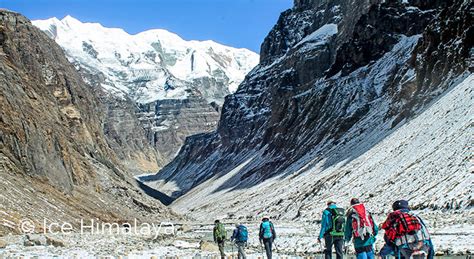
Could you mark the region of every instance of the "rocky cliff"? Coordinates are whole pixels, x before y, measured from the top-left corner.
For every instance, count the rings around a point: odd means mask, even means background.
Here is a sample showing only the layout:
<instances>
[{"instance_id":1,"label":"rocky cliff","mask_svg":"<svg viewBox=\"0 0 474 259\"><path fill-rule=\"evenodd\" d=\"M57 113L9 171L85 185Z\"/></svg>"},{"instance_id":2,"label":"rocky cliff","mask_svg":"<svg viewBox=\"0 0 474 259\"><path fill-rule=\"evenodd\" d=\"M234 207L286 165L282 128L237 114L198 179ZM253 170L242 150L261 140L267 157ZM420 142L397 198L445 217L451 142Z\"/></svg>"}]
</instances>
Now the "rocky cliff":
<instances>
[{"instance_id":1,"label":"rocky cliff","mask_svg":"<svg viewBox=\"0 0 474 259\"><path fill-rule=\"evenodd\" d=\"M280 218L314 219L325 204L318 200L331 198L344 203L352 196L360 196L379 212L383 212L396 196L411 199L415 208L428 208L435 211L441 208L458 209L470 208L472 192L466 185L469 181L469 156L465 151L469 135L466 130L472 123L472 111L468 111L473 95L468 56L473 46L472 5L469 1L315 1L296 1L292 9L284 12L262 45L261 62L246 78L235 93L226 98L218 128L215 132L189 137L177 157L155 176L142 179L156 188L179 199L172 205L175 209L198 217L221 216L254 216L264 213ZM453 101L463 94L467 96L461 101Z\"/></svg>"},{"instance_id":2,"label":"rocky cliff","mask_svg":"<svg viewBox=\"0 0 474 259\"><path fill-rule=\"evenodd\" d=\"M45 218L57 222L76 222L80 217L95 218L106 221L117 221L135 218L143 219L151 214L159 218L169 217L169 211L160 203L143 194L130 174L123 170L124 166L104 135L104 131L113 132L113 128L104 124L107 111L112 109L101 104L98 93L85 84L77 71L67 60L62 49L22 15L4 10L0 10L0 80L1 94L0 98L1 110L0 137L0 173L2 180L0 184L0 210L2 217L0 232L18 232L17 223L23 218L28 218L39 224ZM133 144L140 145L140 140ZM121 116L122 121L128 119Z\"/></svg>"}]
</instances>

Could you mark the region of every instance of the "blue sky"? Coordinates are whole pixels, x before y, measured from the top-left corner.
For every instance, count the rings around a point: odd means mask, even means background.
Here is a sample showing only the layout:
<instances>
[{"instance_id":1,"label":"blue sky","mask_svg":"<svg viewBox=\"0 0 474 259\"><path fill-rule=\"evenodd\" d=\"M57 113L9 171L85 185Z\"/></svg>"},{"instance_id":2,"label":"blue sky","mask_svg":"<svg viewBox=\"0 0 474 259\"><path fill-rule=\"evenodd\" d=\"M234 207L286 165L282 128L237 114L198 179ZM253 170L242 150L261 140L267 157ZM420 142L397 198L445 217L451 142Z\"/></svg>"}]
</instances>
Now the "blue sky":
<instances>
[{"instance_id":1,"label":"blue sky","mask_svg":"<svg viewBox=\"0 0 474 259\"><path fill-rule=\"evenodd\" d=\"M158 28L165 29L175 33L187 40L213 40L220 43L236 47L244 47L259 53L260 45L264 38L276 22L281 12L292 7L293 0L0 0L0 8L5 8L22 13L31 20L54 17L62 18L68 14L82 21L89 22L98 22L107 27L120 27L133 34L149 29Z\"/></svg>"}]
</instances>

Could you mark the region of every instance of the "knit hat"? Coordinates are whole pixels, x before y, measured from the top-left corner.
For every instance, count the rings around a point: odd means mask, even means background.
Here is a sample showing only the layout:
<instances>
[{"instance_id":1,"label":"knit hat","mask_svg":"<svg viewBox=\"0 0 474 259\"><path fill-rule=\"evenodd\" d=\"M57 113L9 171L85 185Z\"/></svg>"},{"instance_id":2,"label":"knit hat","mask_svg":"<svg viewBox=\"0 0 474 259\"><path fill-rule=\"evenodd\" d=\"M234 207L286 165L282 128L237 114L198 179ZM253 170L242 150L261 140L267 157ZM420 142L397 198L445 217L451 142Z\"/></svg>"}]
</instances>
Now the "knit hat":
<instances>
[{"instance_id":1,"label":"knit hat","mask_svg":"<svg viewBox=\"0 0 474 259\"><path fill-rule=\"evenodd\" d=\"M350 202L351 205L355 205L360 203L359 199L357 198L352 198Z\"/></svg>"},{"instance_id":2,"label":"knit hat","mask_svg":"<svg viewBox=\"0 0 474 259\"><path fill-rule=\"evenodd\" d=\"M337 203L331 200L330 199L327 203L328 206L332 204L336 204Z\"/></svg>"},{"instance_id":3,"label":"knit hat","mask_svg":"<svg viewBox=\"0 0 474 259\"><path fill-rule=\"evenodd\" d=\"M394 211L396 210L405 209L409 209L409 204L407 200L398 200L393 203L392 207Z\"/></svg>"}]
</instances>

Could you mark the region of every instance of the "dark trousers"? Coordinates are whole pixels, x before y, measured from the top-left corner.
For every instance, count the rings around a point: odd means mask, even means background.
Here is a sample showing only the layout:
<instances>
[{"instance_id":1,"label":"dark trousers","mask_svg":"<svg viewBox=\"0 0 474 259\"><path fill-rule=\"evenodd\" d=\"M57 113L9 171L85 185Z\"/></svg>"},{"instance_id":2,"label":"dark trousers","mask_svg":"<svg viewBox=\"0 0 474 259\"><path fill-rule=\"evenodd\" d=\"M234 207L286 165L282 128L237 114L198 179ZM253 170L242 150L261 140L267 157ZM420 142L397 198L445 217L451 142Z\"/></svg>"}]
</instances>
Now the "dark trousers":
<instances>
[{"instance_id":1,"label":"dark trousers","mask_svg":"<svg viewBox=\"0 0 474 259\"><path fill-rule=\"evenodd\" d=\"M221 241L219 242L218 243L218 247L220 252L221 258L221 259L225 259L226 257L224 250L225 250L225 241Z\"/></svg>"},{"instance_id":2,"label":"dark trousers","mask_svg":"<svg viewBox=\"0 0 474 259\"><path fill-rule=\"evenodd\" d=\"M336 253L336 258L339 259L343 259L343 254L344 238L342 237L332 237L332 236L328 234L324 236L325 244L325 249L324 254L325 252L325 259L332 259L332 246L334 246Z\"/></svg>"},{"instance_id":3,"label":"dark trousers","mask_svg":"<svg viewBox=\"0 0 474 259\"><path fill-rule=\"evenodd\" d=\"M236 244L238 252L238 259L246 259L247 257L246 258L245 248L247 244L245 243L247 242L237 242L234 244Z\"/></svg>"},{"instance_id":4,"label":"dark trousers","mask_svg":"<svg viewBox=\"0 0 474 259\"><path fill-rule=\"evenodd\" d=\"M263 243L265 248L266 254L268 259L272 259L272 245L273 241L270 237L269 239L263 239Z\"/></svg>"}]
</instances>

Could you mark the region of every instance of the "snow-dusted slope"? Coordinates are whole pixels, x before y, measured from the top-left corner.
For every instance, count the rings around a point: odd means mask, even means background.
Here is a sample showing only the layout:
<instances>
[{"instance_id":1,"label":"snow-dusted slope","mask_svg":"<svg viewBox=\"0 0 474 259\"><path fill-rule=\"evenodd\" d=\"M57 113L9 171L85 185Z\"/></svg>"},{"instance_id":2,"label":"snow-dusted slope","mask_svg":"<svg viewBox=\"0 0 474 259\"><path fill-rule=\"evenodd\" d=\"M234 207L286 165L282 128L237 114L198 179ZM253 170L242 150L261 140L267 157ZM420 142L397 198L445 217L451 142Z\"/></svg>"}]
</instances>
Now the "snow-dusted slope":
<instances>
[{"instance_id":1,"label":"snow-dusted slope","mask_svg":"<svg viewBox=\"0 0 474 259\"><path fill-rule=\"evenodd\" d=\"M251 161L258 163L259 153L253 156L223 177L212 178L195 188L177 200L172 206L177 212L186 213L192 208L192 215L202 220L216 217L258 215L265 213L279 218L290 219L297 217L301 220L317 219L327 200L332 199L346 206L351 197L360 197L365 200L374 212L381 213L389 211L391 202L400 198L408 199L420 209L455 209L467 206L472 198L474 181L472 167L472 154L468 143L473 143L474 111L471 106L474 101L474 76L472 74L460 82L454 81L451 90L434 102L423 112L400 127L390 131L387 137L380 141L380 137L373 132L383 132L383 126L367 135L359 133L366 123L380 115L374 114L347 133L353 155L365 149L364 144L377 143L371 149L356 157L343 159L339 163L326 167L327 161L347 157L346 151L335 147L330 158L321 159L310 154L296 163L307 165L299 169L289 169L291 176L281 175L249 188L235 189L223 187L227 181L240 172Z\"/></svg>"},{"instance_id":2,"label":"snow-dusted slope","mask_svg":"<svg viewBox=\"0 0 474 259\"><path fill-rule=\"evenodd\" d=\"M120 95L127 94L140 103L147 103L162 99L183 99L196 90L210 102L214 101L222 105L224 96L235 91L245 76L258 62L259 56L255 53L246 49L238 49L221 45L212 41L185 41L177 35L160 29L146 31L132 36L120 28L106 28L97 23L83 23L68 15L62 20L54 19L32 21L35 25L45 32L63 48L71 62L92 73L102 75L103 79L101 85L110 92Z\"/></svg>"},{"instance_id":3,"label":"snow-dusted slope","mask_svg":"<svg viewBox=\"0 0 474 259\"><path fill-rule=\"evenodd\" d=\"M474 79L469 68L468 54L473 48L470 33L474 32L470 18L471 3L459 0L448 6L445 2L404 3L400 1L366 2L366 8L359 12L353 11L363 1L295 1L295 7L282 15L262 46L261 63L248 75L236 93L227 97L217 131L189 138L177 157L156 175L140 178L150 186L178 199L171 206L178 211L200 219L223 217L243 219L268 215L276 219L310 221L318 219L327 199L333 199L347 207L350 197L359 197L381 216L389 211L393 202L400 198L408 199L415 209L435 215L438 226L454 219L464 222L472 216L473 177L470 167L474 112L472 108ZM444 213L464 215L445 220Z\"/></svg>"}]
</instances>

